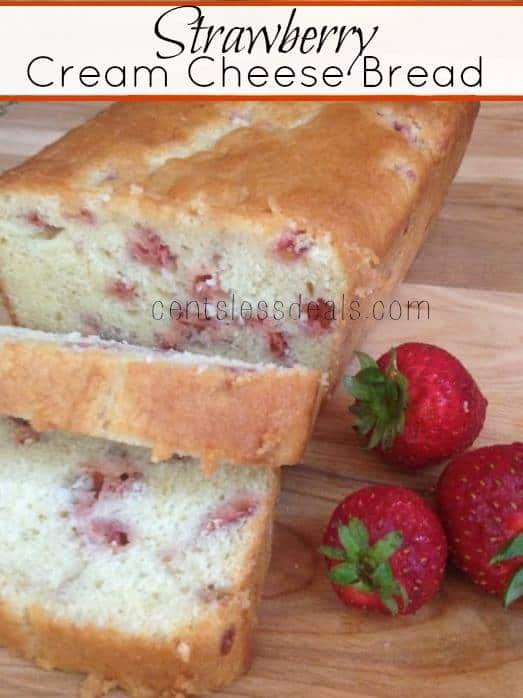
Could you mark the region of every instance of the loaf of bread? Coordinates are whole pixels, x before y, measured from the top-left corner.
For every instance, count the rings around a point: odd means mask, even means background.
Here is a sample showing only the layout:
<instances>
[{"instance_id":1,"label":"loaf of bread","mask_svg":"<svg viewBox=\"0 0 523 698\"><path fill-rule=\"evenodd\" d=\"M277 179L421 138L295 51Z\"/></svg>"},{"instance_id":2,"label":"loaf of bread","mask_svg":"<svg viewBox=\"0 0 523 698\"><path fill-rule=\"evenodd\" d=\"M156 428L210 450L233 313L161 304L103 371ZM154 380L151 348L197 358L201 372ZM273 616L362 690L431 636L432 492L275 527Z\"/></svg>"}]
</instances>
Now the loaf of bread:
<instances>
[{"instance_id":1,"label":"loaf of bread","mask_svg":"<svg viewBox=\"0 0 523 698\"><path fill-rule=\"evenodd\" d=\"M314 422L321 392L321 378L317 370L303 368L248 364L243 362L172 351L163 351L103 340L95 337L83 338L80 334L55 335L22 328L0 327L0 414L27 419L37 431L64 430L152 448L152 461L164 460L174 454L199 457L204 466L210 469L222 463L276 466L296 463L301 459Z\"/></svg>"},{"instance_id":2,"label":"loaf of bread","mask_svg":"<svg viewBox=\"0 0 523 698\"><path fill-rule=\"evenodd\" d=\"M372 299L381 298L403 277L418 249L463 156L478 105L456 102L390 103L165 102L115 105L0 178L0 275L4 297L14 324L52 332L78 331L142 345L220 355L254 362L297 363L329 372L332 385L365 327L365 308Z\"/></svg>"},{"instance_id":3,"label":"loaf of bread","mask_svg":"<svg viewBox=\"0 0 523 698\"><path fill-rule=\"evenodd\" d=\"M152 465L142 449L57 432L39 435L20 420L0 419L0 586L0 643L45 667L90 674L85 695L99 696L103 686L119 685L135 698L154 698L199 693L222 687L247 669L256 608L269 557L272 521L278 485L277 471L267 468L220 467L209 479L202 479L189 458Z\"/></svg>"}]
</instances>

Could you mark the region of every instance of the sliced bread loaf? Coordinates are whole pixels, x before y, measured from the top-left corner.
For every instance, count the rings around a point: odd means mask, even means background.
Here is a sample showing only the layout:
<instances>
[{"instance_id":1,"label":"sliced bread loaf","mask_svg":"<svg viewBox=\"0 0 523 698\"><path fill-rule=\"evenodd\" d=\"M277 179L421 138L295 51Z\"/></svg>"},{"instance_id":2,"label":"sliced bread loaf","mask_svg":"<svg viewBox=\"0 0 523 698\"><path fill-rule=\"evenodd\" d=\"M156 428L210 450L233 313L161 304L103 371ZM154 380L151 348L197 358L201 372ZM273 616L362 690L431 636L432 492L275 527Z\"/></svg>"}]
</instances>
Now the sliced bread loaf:
<instances>
[{"instance_id":1,"label":"sliced bread loaf","mask_svg":"<svg viewBox=\"0 0 523 698\"><path fill-rule=\"evenodd\" d=\"M23 423L3 418L0 422L0 642L44 667L89 673L93 696L102 685L120 685L134 697L145 698L202 692L223 686L247 669L255 611L269 557L271 529L278 483L274 470L262 468L221 467L208 479L202 479L190 459L151 465L142 449L121 447L107 441L56 433L38 436Z\"/></svg>"},{"instance_id":2,"label":"sliced bread loaf","mask_svg":"<svg viewBox=\"0 0 523 698\"><path fill-rule=\"evenodd\" d=\"M301 459L316 416L321 390L320 373L315 370L297 367L287 368L270 365L258 365L191 354L142 348L92 337L84 338L79 335L52 335L20 328L0 327L0 414L28 419L38 432L56 429L112 439L116 441L152 448L153 461L162 460L174 454L197 456L207 468L225 462L236 464L278 466L295 463Z\"/></svg>"}]
</instances>

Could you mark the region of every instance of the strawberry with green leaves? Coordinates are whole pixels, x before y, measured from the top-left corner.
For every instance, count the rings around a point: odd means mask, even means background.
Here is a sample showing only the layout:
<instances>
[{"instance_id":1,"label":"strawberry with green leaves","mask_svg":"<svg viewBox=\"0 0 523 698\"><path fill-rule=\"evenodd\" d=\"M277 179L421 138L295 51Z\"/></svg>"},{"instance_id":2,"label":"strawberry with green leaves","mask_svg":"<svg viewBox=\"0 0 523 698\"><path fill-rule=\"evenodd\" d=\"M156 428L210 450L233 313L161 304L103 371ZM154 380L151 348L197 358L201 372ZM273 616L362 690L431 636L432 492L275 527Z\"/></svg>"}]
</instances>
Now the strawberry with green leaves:
<instances>
[{"instance_id":1,"label":"strawberry with green leaves","mask_svg":"<svg viewBox=\"0 0 523 698\"><path fill-rule=\"evenodd\" d=\"M523 594L523 442L485 447L468 452L451 461L441 476L437 488L437 500L444 525L446 529L452 558L458 566L486 591L503 596L506 607Z\"/></svg>"},{"instance_id":2,"label":"strawberry with green leaves","mask_svg":"<svg viewBox=\"0 0 523 698\"><path fill-rule=\"evenodd\" d=\"M377 610L394 615L414 613L434 595L441 585L447 557L447 545L445 535L438 517L416 493L405 488L388 486L370 486L355 492L344 499L334 511L325 532L320 550L326 560L329 578L335 591L344 603L362 608Z\"/></svg>"},{"instance_id":3,"label":"strawberry with green leaves","mask_svg":"<svg viewBox=\"0 0 523 698\"><path fill-rule=\"evenodd\" d=\"M477 437L484 423L487 403L469 372L453 355L434 345L413 342L403 344L381 356L377 361L362 352L357 354L362 369L354 376L345 378L345 387L357 399L351 409L356 418L353 426L362 434L368 437L367 448L376 448L387 463L410 469L416 469L435 464L453 456L469 447Z\"/></svg>"}]
</instances>

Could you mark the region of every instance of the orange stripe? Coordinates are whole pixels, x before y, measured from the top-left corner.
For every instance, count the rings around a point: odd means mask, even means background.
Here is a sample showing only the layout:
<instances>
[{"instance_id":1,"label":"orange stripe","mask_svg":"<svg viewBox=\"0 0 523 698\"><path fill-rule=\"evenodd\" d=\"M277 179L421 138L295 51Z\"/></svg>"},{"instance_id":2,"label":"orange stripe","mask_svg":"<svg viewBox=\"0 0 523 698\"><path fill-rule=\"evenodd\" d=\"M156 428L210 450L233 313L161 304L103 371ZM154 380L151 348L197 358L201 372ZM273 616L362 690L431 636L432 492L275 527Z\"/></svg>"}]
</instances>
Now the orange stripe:
<instances>
[{"instance_id":1,"label":"orange stripe","mask_svg":"<svg viewBox=\"0 0 523 698\"><path fill-rule=\"evenodd\" d=\"M58 102L62 101L85 102L110 101L114 102L143 101L280 101L315 101L319 102L352 101L447 101L467 102L490 101L494 102L523 101L523 95L418 95L326 95L322 96L314 95L259 95L261 96L212 94L206 95L139 95L48 95L44 96L28 95L0 95L0 101L39 102Z\"/></svg>"},{"instance_id":2,"label":"orange stripe","mask_svg":"<svg viewBox=\"0 0 523 698\"><path fill-rule=\"evenodd\" d=\"M522 7L521 0L502 0L498 2L483 2L475 0L470 2L466 2L455 0L447 0L443 3L436 0L430 0L422 2L415 0L372 0L348 1L342 0L321 2L321 5L314 1L300 0L296 2L272 0L258 0L242 2L238 0L218 1L203 0L205 1L189 3L193 5L215 7L264 6L281 7L324 7L328 6L369 7L392 6L405 7L509 7L513 6ZM47 6L59 7L68 6L90 7L135 6L145 7L172 6L172 3L159 0L152 0L148 2L135 2L124 0L66 0L62 2L58 0L46 1L17 2L1 0L0 6L19 7L26 6L30 7Z\"/></svg>"}]
</instances>

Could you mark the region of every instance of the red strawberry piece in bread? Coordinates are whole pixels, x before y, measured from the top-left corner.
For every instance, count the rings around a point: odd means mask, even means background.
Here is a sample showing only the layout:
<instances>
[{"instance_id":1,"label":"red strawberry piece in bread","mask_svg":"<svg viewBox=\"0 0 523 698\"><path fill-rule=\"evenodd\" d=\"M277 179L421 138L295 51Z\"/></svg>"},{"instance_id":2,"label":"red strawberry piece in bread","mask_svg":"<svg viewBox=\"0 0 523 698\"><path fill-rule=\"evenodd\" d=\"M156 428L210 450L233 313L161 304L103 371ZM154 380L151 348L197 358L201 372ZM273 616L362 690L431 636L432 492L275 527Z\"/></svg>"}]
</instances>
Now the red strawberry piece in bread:
<instances>
[{"instance_id":1,"label":"red strawberry piece in bread","mask_svg":"<svg viewBox=\"0 0 523 698\"><path fill-rule=\"evenodd\" d=\"M289 347L286 333L278 329L279 323L270 321L272 320L265 318L253 317L246 320L247 326L264 335L271 355L278 359L288 358L289 354Z\"/></svg>"},{"instance_id":2,"label":"red strawberry piece in bread","mask_svg":"<svg viewBox=\"0 0 523 698\"><path fill-rule=\"evenodd\" d=\"M437 487L437 499L443 522L447 532L451 555L457 565L488 593L503 595L505 606L523 595L523 443L512 444L488 446L465 453L451 461L440 477Z\"/></svg>"},{"instance_id":3,"label":"red strawberry piece in bread","mask_svg":"<svg viewBox=\"0 0 523 698\"><path fill-rule=\"evenodd\" d=\"M337 594L345 604L392 614L412 614L434 596L442 582L447 556L447 545L445 535L438 517L416 493L405 488L388 486L371 486L357 491L345 498L334 511L324 534L321 552L326 558L329 577Z\"/></svg>"},{"instance_id":4,"label":"red strawberry piece in bread","mask_svg":"<svg viewBox=\"0 0 523 698\"><path fill-rule=\"evenodd\" d=\"M158 233L148 228L141 226L137 226L135 232L134 237L130 240L128 248L131 257L136 260L154 269L169 268L176 268L176 257L171 250Z\"/></svg>"},{"instance_id":5,"label":"red strawberry piece in bread","mask_svg":"<svg viewBox=\"0 0 523 698\"><path fill-rule=\"evenodd\" d=\"M350 410L356 417L354 426L361 433L369 437L367 448L376 448L387 463L410 469L416 469L436 464L463 451L473 443L484 424L487 402L471 375L458 359L443 349L426 343L405 343L381 356L377 362L366 354L358 353L361 369L355 376L345 378L345 387L357 400Z\"/></svg>"},{"instance_id":6,"label":"red strawberry piece in bread","mask_svg":"<svg viewBox=\"0 0 523 698\"><path fill-rule=\"evenodd\" d=\"M286 229L280 236L277 241L275 248L275 252L280 259L291 262L296 261L306 254L312 246L312 240L306 234L306 230L296 230Z\"/></svg>"},{"instance_id":7,"label":"red strawberry piece in bread","mask_svg":"<svg viewBox=\"0 0 523 698\"><path fill-rule=\"evenodd\" d=\"M123 302L131 301L135 299L137 295L135 283L134 284L123 279L116 279L107 283L107 293L111 296Z\"/></svg>"},{"instance_id":8,"label":"red strawberry piece in bread","mask_svg":"<svg viewBox=\"0 0 523 698\"><path fill-rule=\"evenodd\" d=\"M317 336L330 329L335 319L335 308L332 301L327 301L322 298L319 298L313 301L309 301L304 307L305 315L305 323L304 328L308 335Z\"/></svg>"},{"instance_id":9,"label":"red strawberry piece in bread","mask_svg":"<svg viewBox=\"0 0 523 698\"><path fill-rule=\"evenodd\" d=\"M277 331L269 331L268 335L269 347L271 354L277 358L283 358L287 355L288 351L288 344L285 337L284 333Z\"/></svg>"},{"instance_id":10,"label":"red strawberry piece in bread","mask_svg":"<svg viewBox=\"0 0 523 698\"><path fill-rule=\"evenodd\" d=\"M89 540L93 543L109 545L113 548L122 548L129 544L130 538L128 528L125 524L116 519L93 518L89 523L87 534Z\"/></svg>"},{"instance_id":11,"label":"red strawberry piece in bread","mask_svg":"<svg viewBox=\"0 0 523 698\"><path fill-rule=\"evenodd\" d=\"M216 507L207 514L202 527L203 532L212 532L240 522L248 518L254 514L258 506L258 501L252 496L242 494Z\"/></svg>"},{"instance_id":12,"label":"red strawberry piece in bread","mask_svg":"<svg viewBox=\"0 0 523 698\"><path fill-rule=\"evenodd\" d=\"M77 531L83 533L91 543L109 545L115 550L127 546L131 539L131 530L130 526L116 517L104 506L125 496L132 491L137 491L140 486L141 474L133 468L132 464L123 458L115 458L86 464L84 470L72 485L73 499L73 513Z\"/></svg>"}]
</instances>

